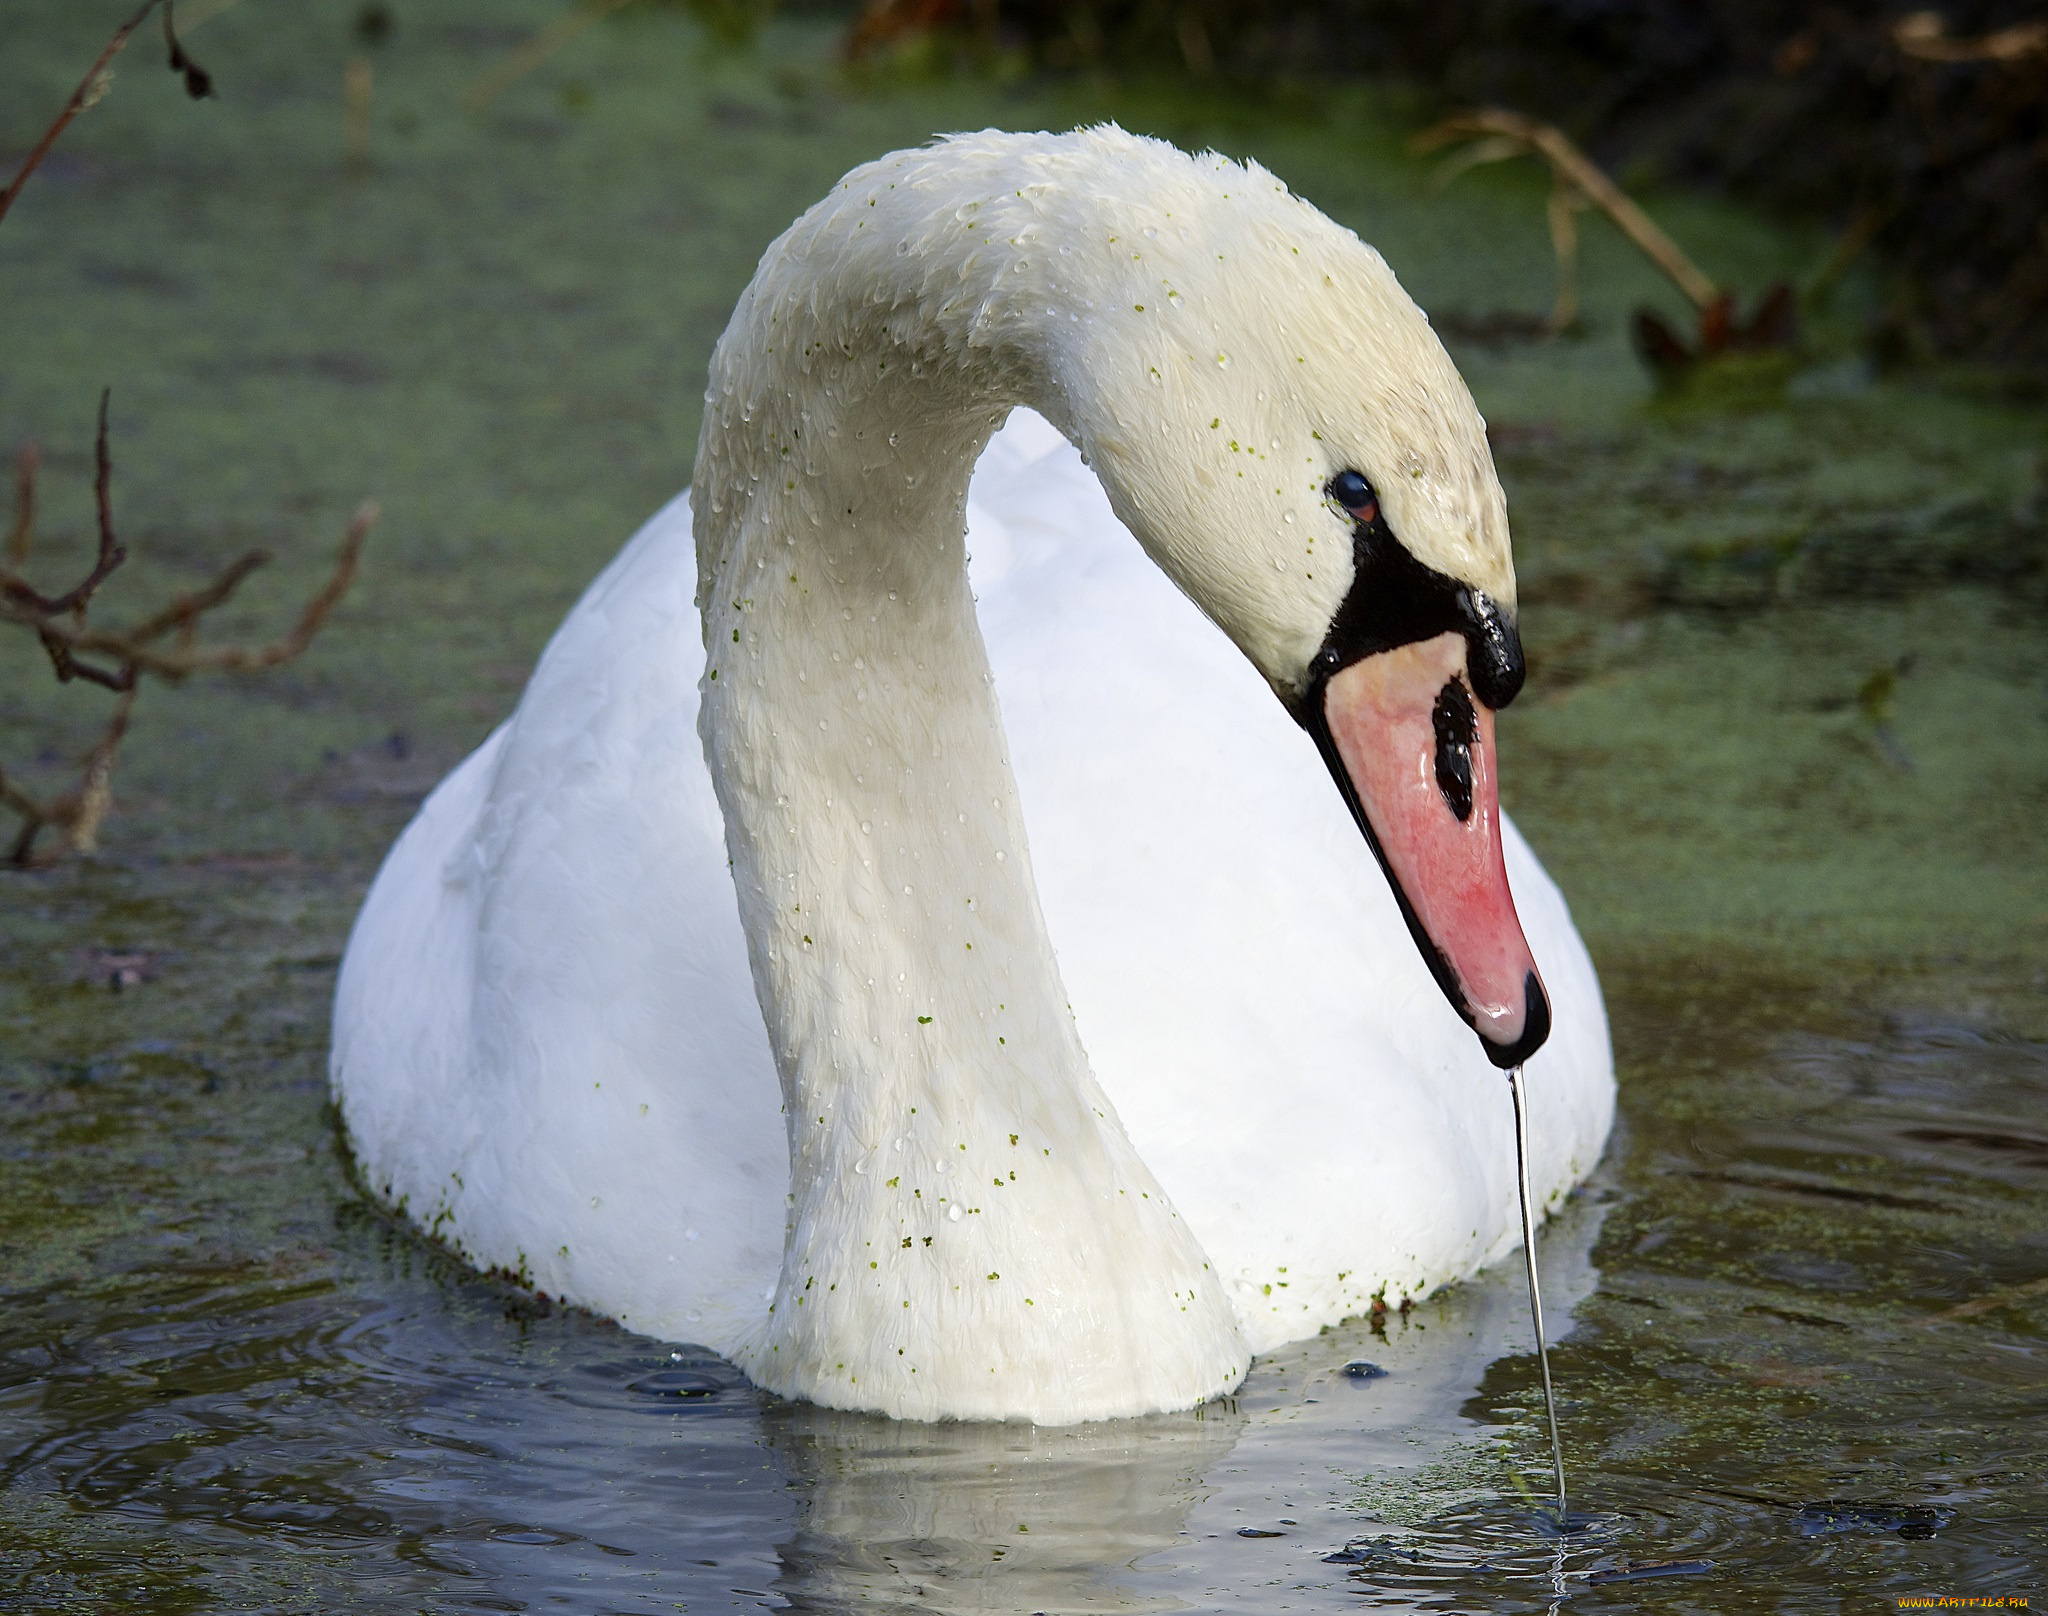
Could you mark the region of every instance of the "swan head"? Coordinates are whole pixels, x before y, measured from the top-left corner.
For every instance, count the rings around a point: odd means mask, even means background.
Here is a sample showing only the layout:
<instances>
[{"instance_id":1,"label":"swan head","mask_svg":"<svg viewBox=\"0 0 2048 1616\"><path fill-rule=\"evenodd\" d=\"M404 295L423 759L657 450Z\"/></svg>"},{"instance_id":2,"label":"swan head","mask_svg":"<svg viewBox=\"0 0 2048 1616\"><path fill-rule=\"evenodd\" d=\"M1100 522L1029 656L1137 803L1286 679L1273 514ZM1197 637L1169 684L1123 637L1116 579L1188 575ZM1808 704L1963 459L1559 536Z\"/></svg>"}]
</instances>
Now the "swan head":
<instances>
[{"instance_id":1,"label":"swan head","mask_svg":"<svg viewBox=\"0 0 2048 1616\"><path fill-rule=\"evenodd\" d=\"M1114 149L1124 181L1092 232L1101 273L1081 264L1090 317L1069 323L1067 364L1055 353L1053 397L1124 522L1174 581L1233 639L1311 736L1391 883L1426 964L1497 1066L1518 1065L1547 1038L1550 1007L1506 884L1495 768L1494 718L1524 680L1506 509L1479 412L1438 338L1378 253L1257 167L1100 129L1081 136Z\"/></svg>"}]
</instances>

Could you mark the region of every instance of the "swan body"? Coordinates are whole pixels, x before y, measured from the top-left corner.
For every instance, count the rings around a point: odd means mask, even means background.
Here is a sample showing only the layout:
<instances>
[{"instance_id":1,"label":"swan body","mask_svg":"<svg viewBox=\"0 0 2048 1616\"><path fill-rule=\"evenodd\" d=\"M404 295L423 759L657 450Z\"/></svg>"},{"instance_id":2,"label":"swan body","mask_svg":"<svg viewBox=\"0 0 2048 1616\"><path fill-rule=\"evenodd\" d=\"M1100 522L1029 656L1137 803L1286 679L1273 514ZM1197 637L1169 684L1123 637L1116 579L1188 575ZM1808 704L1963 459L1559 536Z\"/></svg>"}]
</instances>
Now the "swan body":
<instances>
[{"instance_id":1,"label":"swan body","mask_svg":"<svg viewBox=\"0 0 2048 1616\"><path fill-rule=\"evenodd\" d=\"M1475 1271L1516 1240L1512 1126L1505 1086L1409 935L1414 928L1310 742L1285 711L1355 582L1343 523L1321 494L1337 460L1368 464L1405 551L1513 609L1504 512L1476 413L1439 346L1378 257L1260 171L1104 129L1063 136L966 135L861 168L770 249L715 357L696 483L631 540L557 631L514 715L432 794L381 870L351 937L337 992L332 1084L365 1183L465 1256L657 1336L711 1345L772 1391L905 1417L1013 1417L1053 1424L1187 1406L1235 1386L1255 1352ZM1507 877L1556 1019L1530 1061L1536 1194L1554 1201L1595 1164L1612 1118L1613 1074L1597 980L1559 894L1503 817Z\"/></svg>"}]
</instances>

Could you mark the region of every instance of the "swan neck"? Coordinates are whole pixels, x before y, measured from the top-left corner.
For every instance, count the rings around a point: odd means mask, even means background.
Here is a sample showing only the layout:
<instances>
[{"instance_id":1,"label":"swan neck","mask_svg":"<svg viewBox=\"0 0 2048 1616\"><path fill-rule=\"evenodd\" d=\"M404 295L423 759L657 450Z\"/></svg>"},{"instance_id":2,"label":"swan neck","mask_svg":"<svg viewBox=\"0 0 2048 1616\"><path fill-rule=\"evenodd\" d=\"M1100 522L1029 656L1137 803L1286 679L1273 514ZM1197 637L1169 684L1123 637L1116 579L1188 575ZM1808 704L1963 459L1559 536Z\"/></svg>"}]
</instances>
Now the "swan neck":
<instances>
[{"instance_id":1,"label":"swan neck","mask_svg":"<svg viewBox=\"0 0 2048 1616\"><path fill-rule=\"evenodd\" d=\"M744 1365L769 1387L840 1405L940 1416L1015 1413L1062 1420L1186 1405L1233 1385L1246 1365L1234 1320L1201 1250L1129 1143L1088 1067L1037 902L1018 795L968 581L963 531L973 462L1015 401L1065 412L1039 333L1062 318L1015 242L992 246L971 198L920 192L912 209L881 181L822 203L769 252L714 359L695 501L707 667L700 724L719 796L751 963L783 1091L791 1164L790 1224L770 1318ZM991 321L991 299L1013 291L1037 309L1036 323ZM894 247L912 231L924 244L914 260Z\"/></svg>"}]
</instances>

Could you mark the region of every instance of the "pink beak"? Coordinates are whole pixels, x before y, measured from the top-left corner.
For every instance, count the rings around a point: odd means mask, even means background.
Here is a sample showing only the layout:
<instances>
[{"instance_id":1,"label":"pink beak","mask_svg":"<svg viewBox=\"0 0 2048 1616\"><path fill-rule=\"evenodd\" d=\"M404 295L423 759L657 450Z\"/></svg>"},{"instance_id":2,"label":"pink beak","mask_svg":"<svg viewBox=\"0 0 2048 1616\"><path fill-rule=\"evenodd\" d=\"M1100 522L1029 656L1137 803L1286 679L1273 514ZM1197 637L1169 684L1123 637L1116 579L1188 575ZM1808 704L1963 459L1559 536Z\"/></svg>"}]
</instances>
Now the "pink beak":
<instances>
[{"instance_id":1,"label":"pink beak","mask_svg":"<svg viewBox=\"0 0 2048 1616\"><path fill-rule=\"evenodd\" d=\"M1450 633L1360 658L1329 678L1322 695L1323 719L1357 814L1387 873L1416 942L1454 1008L1474 1028L1494 1065L1517 1066L1547 1039L1551 1018L1547 995L1518 918L1505 873L1494 757L1494 712L1471 697L1463 635Z\"/></svg>"}]
</instances>

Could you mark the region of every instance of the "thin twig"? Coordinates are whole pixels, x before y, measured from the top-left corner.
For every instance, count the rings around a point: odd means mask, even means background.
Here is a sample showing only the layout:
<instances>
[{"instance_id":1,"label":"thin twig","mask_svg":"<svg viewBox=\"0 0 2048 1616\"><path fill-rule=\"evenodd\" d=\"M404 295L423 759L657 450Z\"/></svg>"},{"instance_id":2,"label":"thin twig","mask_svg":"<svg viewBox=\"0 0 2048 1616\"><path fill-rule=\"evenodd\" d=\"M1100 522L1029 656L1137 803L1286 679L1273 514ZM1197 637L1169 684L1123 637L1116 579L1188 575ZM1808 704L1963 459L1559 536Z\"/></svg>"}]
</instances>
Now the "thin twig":
<instances>
[{"instance_id":1,"label":"thin twig","mask_svg":"<svg viewBox=\"0 0 2048 1616\"><path fill-rule=\"evenodd\" d=\"M0 770L0 801L23 821L4 861L17 868L40 868L59 861L69 853L93 851L99 829L113 806L111 782L119 748L127 732L138 691L130 687L117 702L107 724L83 760L79 783L61 796L42 802L16 785ZM34 848L45 829L56 829L59 840L54 848L38 855Z\"/></svg>"},{"instance_id":2,"label":"thin twig","mask_svg":"<svg viewBox=\"0 0 2048 1616\"><path fill-rule=\"evenodd\" d=\"M87 755L79 788L64 801L69 814L63 830L68 851L89 852L96 848L98 830L113 807L111 780L120 745L125 736L138 692L131 687L116 704L105 731Z\"/></svg>"},{"instance_id":3,"label":"thin twig","mask_svg":"<svg viewBox=\"0 0 2048 1616\"><path fill-rule=\"evenodd\" d=\"M1576 280L1578 245L1576 214L1585 204L1584 195L1559 172L1553 171L1553 183L1546 210L1558 272L1558 286L1553 308L1545 323L1552 335L1568 332L1579 324L1579 307Z\"/></svg>"},{"instance_id":4,"label":"thin twig","mask_svg":"<svg viewBox=\"0 0 2048 1616\"><path fill-rule=\"evenodd\" d=\"M1712 281L1700 271L1668 235L1560 130L1506 109L1490 108L1449 118L1414 139L1412 148L1423 152L1474 139L1489 142L1472 161L1487 161L1514 154L1499 142L1509 142L1548 161L1556 174L1591 200L1703 311L1722 294Z\"/></svg>"},{"instance_id":5,"label":"thin twig","mask_svg":"<svg viewBox=\"0 0 2048 1616\"><path fill-rule=\"evenodd\" d=\"M200 588L187 592L125 629L97 629L88 619L99 586L127 557L113 524L107 398L102 395L94 470L99 543L94 564L81 583L57 596L43 596L11 567L0 571L0 620L27 628L39 638L60 681L82 680L116 692L119 698L101 735L82 760L78 784L58 798L40 800L0 770L0 803L22 822L4 861L17 867L41 867L74 852L89 852L112 805L112 776L144 674L175 682L197 672L256 672L290 660L304 652L355 578L363 546L379 512L373 502L359 506L348 524L334 567L287 633L261 646L195 644L199 619L228 601L247 577L271 559L269 551L255 550L235 560ZM12 562L26 556L33 522L38 454L30 447L17 458L16 514L7 552ZM44 830L56 832L56 843L37 851ZM170 649L156 643L175 634Z\"/></svg>"},{"instance_id":6,"label":"thin twig","mask_svg":"<svg viewBox=\"0 0 2048 1616\"><path fill-rule=\"evenodd\" d=\"M157 613L126 630L126 637L137 644L146 644L174 628L188 632L200 616L226 602L247 576L274 559L270 551L258 548L237 559L213 580L199 589L179 596Z\"/></svg>"},{"instance_id":7,"label":"thin twig","mask_svg":"<svg viewBox=\"0 0 2048 1616\"><path fill-rule=\"evenodd\" d=\"M110 63L159 3L164 5L164 29L172 69L182 74L188 94L196 100L211 93L211 77L185 54L172 26L170 0L145 0L136 12L117 29L4 191L0 191L0 220L4 218L26 184L70 123L104 96L109 83L106 73Z\"/></svg>"},{"instance_id":8,"label":"thin twig","mask_svg":"<svg viewBox=\"0 0 2048 1616\"><path fill-rule=\"evenodd\" d=\"M116 540L111 505L111 463L108 420L111 390L103 387L98 413L95 446L94 496L98 531L98 553L93 570L82 583L50 607L51 614L82 611L105 578L125 560L125 550Z\"/></svg>"},{"instance_id":9,"label":"thin twig","mask_svg":"<svg viewBox=\"0 0 2048 1616\"><path fill-rule=\"evenodd\" d=\"M102 74L160 0L144 0L143 4L128 21L117 29L52 123L32 150L14 179L0 195L0 219L4 217L29 178L73 119L96 102L105 91Z\"/></svg>"},{"instance_id":10,"label":"thin twig","mask_svg":"<svg viewBox=\"0 0 2048 1616\"><path fill-rule=\"evenodd\" d=\"M62 595L47 598L32 588L24 578L10 568L0 570L0 610L20 621L81 612L108 576L121 565L127 555L115 537L111 513L110 484L111 463L107 444L110 389L103 391L99 412L96 445L95 499L98 518L99 546L94 566L80 583ZM22 534L24 553L28 534L20 512L26 511L31 522L34 505L34 475L39 456L32 462L25 453L17 463L17 531Z\"/></svg>"},{"instance_id":11,"label":"thin twig","mask_svg":"<svg viewBox=\"0 0 2048 1616\"><path fill-rule=\"evenodd\" d=\"M291 631L260 646L222 645L159 650L151 644L173 628L183 629L201 613L225 601L241 581L270 558L266 552L253 552L237 560L204 587L173 602L130 629L104 629L58 622L36 625L39 631L73 657L82 654L109 657L133 672L149 674L175 682L199 672L255 672L289 661L303 652L354 580L364 542L380 511L374 502L364 502L350 519L334 568L320 590L306 604ZM0 604L0 620L26 622L26 615ZM95 679L89 664L73 663L76 676Z\"/></svg>"},{"instance_id":12,"label":"thin twig","mask_svg":"<svg viewBox=\"0 0 2048 1616\"><path fill-rule=\"evenodd\" d=\"M35 841L46 826L55 822L55 806L42 804L13 785L0 770L0 802L18 815L21 824L5 858L8 865L18 868L34 867L38 862L33 855Z\"/></svg>"},{"instance_id":13,"label":"thin twig","mask_svg":"<svg viewBox=\"0 0 2048 1616\"><path fill-rule=\"evenodd\" d=\"M304 652L353 581L377 507L366 502L351 517L334 570L285 635L262 646L198 646L196 628L203 615L225 603L248 576L270 559L268 551L253 551L233 562L203 587L183 594L124 631L95 629L88 620L97 591L127 558L115 528L111 491L112 461L109 444L110 390L103 390L97 417L94 484L97 548L93 564L77 585L53 597L42 594L23 576L34 538L40 447L28 442L16 455L14 514L0 558L0 618L34 632L61 682L84 680L118 694L107 723L83 759L77 785L57 798L41 800L0 769L0 804L21 822L4 862L22 868L46 866L72 852L90 851L113 804L112 777L145 673L174 681L200 671L250 672L273 667ZM194 100L211 94L211 76L184 51L174 24L173 0L147 0L117 29L4 191L0 191L1 220L71 121L105 95L109 65L159 2L169 65ZM56 845L39 853L36 846L47 829L56 832ZM155 643L175 632L175 649L159 650ZM111 666L80 660L80 653L109 659ZM214 13L235 1L215 0Z\"/></svg>"}]
</instances>

